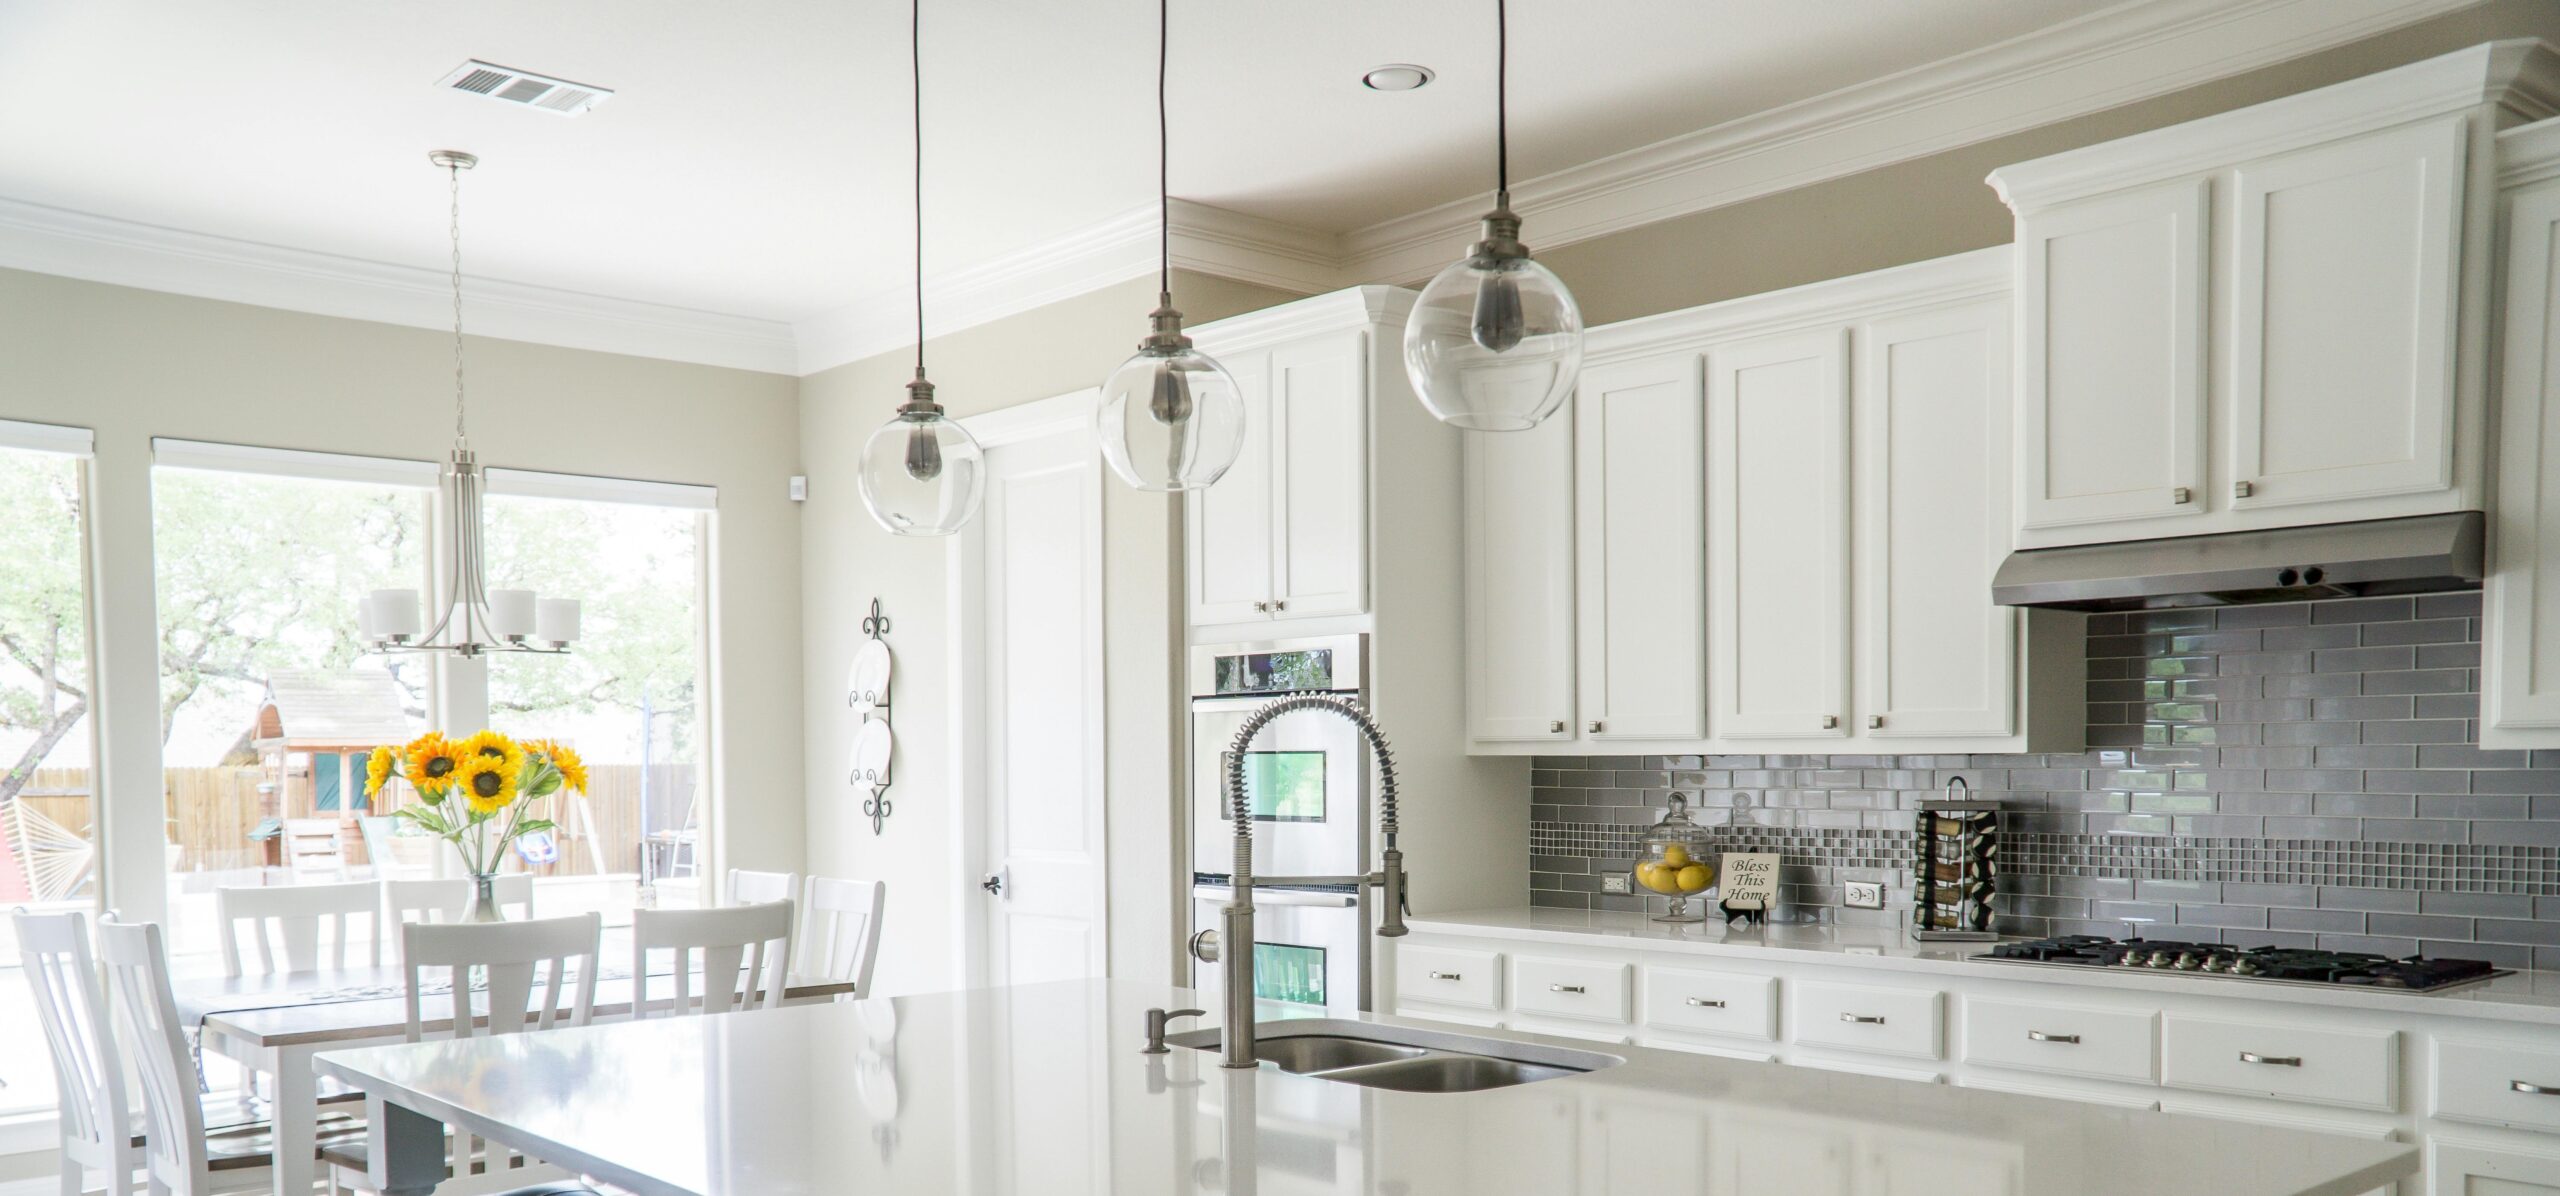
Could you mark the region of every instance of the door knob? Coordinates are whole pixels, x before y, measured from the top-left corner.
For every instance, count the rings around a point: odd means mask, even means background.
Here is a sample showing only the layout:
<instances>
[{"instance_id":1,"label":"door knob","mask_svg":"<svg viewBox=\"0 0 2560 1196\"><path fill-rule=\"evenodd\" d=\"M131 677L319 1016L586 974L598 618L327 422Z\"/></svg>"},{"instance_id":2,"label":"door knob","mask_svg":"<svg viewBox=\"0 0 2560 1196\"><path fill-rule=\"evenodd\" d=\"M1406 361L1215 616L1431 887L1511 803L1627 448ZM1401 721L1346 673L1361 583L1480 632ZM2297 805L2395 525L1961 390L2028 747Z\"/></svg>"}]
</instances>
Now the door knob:
<instances>
[{"instance_id":1,"label":"door knob","mask_svg":"<svg viewBox=\"0 0 2560 1196\"><path fill-rule=\"evenodd\" d=\"M1001 895L1004 885L1004 878L1002 873L987 874L981 881L979 887L990 894Z\"/></svg>"}]
</instances>

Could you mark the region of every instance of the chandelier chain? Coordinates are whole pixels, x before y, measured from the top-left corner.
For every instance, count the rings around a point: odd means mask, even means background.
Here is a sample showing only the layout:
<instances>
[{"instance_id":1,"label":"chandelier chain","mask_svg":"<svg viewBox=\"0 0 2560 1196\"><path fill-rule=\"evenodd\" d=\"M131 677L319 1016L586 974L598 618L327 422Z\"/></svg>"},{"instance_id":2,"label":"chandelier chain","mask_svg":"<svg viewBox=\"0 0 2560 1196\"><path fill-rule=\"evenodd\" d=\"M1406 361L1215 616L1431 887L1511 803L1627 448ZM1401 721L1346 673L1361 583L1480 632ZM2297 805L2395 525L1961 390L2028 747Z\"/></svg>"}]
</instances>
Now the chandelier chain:
<instances>
[{"instance_id":1,"label":"chandelier chain","mask_svg":"<svg viewBox=\"0 0 2560 1196\"><path fill-rule=\"evenodd\" d=\"M925 377L923 158L922 84L921 73L921 0L913 0L911 7L911 73L914 144L914 171L913 188L916 332L917 378Z\"/></svg>"},{"instance_id":2,"label":"chandelier chain","mask_svg":"<svg viewBox=\"0 0 2560 1196\"><path fill-rule=\"evenodd\" d=\"M1159 132L1159 213L1160 253L1159 294L1170 296L1169 131L1167 96L1167 81L1169 70L1169 0L1159 0L1160 24L1157 98Z\"/></svg>"},{"instance_id":3,"label":"chandelier chain","mask_svg":"<svg viewBox=\"0 0 2560 1196\"><path fill-rule=\"evenodd\" d=\"M449 188L450 277L452 294L454 341L453 352L455 399L455 440L458 448L466 446L465 423L465 388L461 255L461 230L459 216L459 163L448 163Z\"/></svg>"},{"instance_id":4,"label":"chandelier chain","mask_svg":"<svg viewBox=\"0 0 2560 1196\"><path fill-rule=\"evenodd\" d=\"M1497 18L1497 154L1498 192L1503 198L1503 206L1508 207L1507 89L1507 0L1496 0Z\"/></svg>"}]
</instances>

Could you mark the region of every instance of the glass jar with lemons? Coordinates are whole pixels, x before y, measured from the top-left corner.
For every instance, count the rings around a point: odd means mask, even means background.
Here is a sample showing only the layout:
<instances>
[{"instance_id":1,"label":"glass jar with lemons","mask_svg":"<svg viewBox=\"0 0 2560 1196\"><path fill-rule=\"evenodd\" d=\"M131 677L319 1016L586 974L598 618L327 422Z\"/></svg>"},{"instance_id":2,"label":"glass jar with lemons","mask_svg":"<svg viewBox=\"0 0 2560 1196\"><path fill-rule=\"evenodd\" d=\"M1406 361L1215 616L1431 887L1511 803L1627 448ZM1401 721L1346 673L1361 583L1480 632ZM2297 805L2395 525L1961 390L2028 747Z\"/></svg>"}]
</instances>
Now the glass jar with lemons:
<instances>
[{"instance_id":1,"label":"glass jar with lemons","mask_svg":"<svg viewBox=\"0 0 2560 1196\"><path fill-rule=\"evenodd\" d=\"M1705 921L1704 914L1689 912L1689 898L1705 893L1715 882L1714 853L1707 828L1695 824L1688 811L1688 800L1684 794L1672 793L1667 814L1641 837L1633 870L1633 881L1638 891L1670 898L1668 910L1652 919L1659 922L1688 923Z\"/></svg>"}]
</instances>

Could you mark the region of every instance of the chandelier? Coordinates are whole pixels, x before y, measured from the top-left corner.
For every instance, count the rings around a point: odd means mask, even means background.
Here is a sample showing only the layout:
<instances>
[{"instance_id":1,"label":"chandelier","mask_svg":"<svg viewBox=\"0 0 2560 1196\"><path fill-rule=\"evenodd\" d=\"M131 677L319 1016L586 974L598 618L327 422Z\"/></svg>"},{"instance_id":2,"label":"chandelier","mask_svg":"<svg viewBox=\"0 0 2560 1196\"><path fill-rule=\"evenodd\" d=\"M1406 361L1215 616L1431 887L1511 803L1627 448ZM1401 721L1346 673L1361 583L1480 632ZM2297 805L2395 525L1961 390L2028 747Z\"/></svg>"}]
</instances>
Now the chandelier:
<instances>
[{"instance_id":1,"label":"chandelier","mask_svg":"<svg viewBox=\"0 0 2560 1196\"><path fill-rule=\"evenodd\" d=\"M459 173L478 164L476 155L454 150L436 150L428 159L449 176L454 352L454 441L441 484L448 502L447 553L450 566L438 621L421 633L420 593L413 589L377 589L359 602L359 635L377 651L443 652L466 658L499 652L564 655L579 633L580 603L573 599L545 599L528 590L486 588L482 514L483 479L466 437L459 211Z\"/></svg>"}]
</instances>

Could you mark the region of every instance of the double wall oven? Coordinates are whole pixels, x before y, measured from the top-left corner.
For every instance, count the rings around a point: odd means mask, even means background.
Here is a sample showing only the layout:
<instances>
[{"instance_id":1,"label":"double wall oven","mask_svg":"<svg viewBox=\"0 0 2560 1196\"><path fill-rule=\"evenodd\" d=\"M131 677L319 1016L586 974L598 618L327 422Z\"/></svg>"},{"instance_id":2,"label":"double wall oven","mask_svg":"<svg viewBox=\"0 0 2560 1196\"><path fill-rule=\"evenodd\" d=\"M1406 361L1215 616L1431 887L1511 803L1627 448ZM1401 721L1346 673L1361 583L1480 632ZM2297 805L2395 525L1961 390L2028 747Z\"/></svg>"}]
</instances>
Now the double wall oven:
<instances>
[{"instance_id":1,"label":"double wall oven","mask_svg":"<svg viewBox=\"0 0 2560 1196\"><path fill-rule=\"evenodd\" d=\"M1198 646L1190 657L1191 726L1188 812L1192 846L1192 929L1216 927L1218 910L1228 901L1233 867L1232 822L1222 789L1235 735L1252 710L1285 693L1323 693L1366 704L1366 636L1344 635ZM1260 876L1357 875L1369 872L1370 755L1365 740L1350 722L1303 711L1275 719L1259 734L1243 762L1245 791L1254 826L1254 871ZM1356 1011L1368 1006L1370 955L1366 901L1350 887L1256 888L1257 980L1261 997ZM1194 963L1193 986L1214 992L1220 978L1217 966Z\"/></svg>"}]
</instances>

